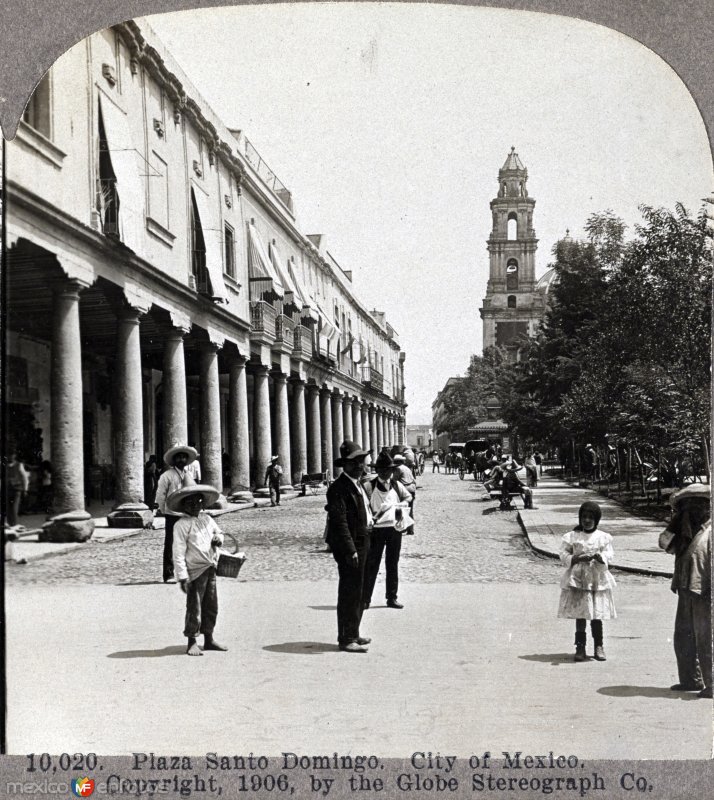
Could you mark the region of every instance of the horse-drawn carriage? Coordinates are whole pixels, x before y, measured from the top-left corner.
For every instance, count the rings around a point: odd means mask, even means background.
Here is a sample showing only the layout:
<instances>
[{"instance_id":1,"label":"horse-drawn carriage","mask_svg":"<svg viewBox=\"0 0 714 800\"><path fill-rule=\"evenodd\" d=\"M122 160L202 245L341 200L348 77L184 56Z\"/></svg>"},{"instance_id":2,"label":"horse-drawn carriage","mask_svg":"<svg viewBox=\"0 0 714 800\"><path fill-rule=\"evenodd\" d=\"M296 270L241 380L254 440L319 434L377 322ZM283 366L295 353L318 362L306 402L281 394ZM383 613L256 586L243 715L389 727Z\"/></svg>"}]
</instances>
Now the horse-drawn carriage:
<instances>
[{"instance_id":1,"label":"horse-drawn carriage","mask_svg":"<svg viewBox=\"0 0 714 800\"><path fill-rule=\"evenodd\" d=\"M483 480L485 471L488 467L488 459L487 452L489 445L489 441L484 439L468 440L463 446L462 456L459 468L459 477L463 480L466 474L473 474L475 480Z\"/></svg>"}]
</instances>

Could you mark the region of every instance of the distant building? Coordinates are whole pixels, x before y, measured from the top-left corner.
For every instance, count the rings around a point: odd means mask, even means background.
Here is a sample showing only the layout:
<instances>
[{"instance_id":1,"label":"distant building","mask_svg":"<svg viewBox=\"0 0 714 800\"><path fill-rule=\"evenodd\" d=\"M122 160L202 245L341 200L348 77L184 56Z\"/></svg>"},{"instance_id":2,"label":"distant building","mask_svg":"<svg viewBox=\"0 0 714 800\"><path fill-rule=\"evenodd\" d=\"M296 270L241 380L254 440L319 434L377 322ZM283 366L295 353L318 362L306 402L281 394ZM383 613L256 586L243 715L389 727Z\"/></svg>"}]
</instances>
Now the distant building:
<instances>
[{"instance_id":1,"label":"distant building","mask_svg":"<svg viewBox=\"0 0 714 800\"><path fill-rule=\"evenodd\" d=\"M431 450L432 446L432 425L407 425L407 444L413 448Z\"/></svg>"}]
</instances>

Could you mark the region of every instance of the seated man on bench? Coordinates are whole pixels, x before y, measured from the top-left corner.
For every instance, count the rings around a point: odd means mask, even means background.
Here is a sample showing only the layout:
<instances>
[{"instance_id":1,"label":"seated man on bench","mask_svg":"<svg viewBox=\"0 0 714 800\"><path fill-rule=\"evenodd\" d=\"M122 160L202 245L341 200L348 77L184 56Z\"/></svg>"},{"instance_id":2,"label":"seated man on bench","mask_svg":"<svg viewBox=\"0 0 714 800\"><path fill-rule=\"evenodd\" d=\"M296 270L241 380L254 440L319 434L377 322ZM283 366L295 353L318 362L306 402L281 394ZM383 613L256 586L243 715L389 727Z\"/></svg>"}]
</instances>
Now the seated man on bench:
<instances>
[{"instance_id":1,"label":"seated man on bench","mask_svg":"<svg viewBox=\"0 0 714 800\"><path fill-rule=\"evenodd\" d=\"M484 482L484 486L489 493L499 490L505 473L505 466L508 461L508 456L503 456L499 464L494 458L489 466L490 466L490 474L487 481Z\"/></svg>"},{"instance_id":2,"label":"seated man on bench","mask_svg":"<svg viewBox=\"0 0 714 800\"><path fill-rule=\"evenodd\" d=\"M518 469L520 469L519 465L512 461L505 466L505 472L501 487L502 492L501 497L501 508L506 508L511 506L511 496L518 494L523 498L524 504L524 509L528 509L532 508L532 491L520 479L517 474Z\"/></svg>"}]
</instances>

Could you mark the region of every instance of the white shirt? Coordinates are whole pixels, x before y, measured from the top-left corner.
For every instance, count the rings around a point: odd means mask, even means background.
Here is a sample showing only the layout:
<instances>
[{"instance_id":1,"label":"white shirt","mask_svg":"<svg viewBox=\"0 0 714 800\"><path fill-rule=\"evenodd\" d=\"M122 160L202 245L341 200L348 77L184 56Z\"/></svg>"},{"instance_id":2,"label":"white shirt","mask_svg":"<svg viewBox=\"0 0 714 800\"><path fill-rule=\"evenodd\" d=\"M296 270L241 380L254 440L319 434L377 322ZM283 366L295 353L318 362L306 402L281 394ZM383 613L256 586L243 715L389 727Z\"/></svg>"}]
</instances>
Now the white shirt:
<instances>
[{"instance_id":1,"label":"white shirt","mask_svg":"<svg viewBox=\"0 0 714 800\"><path fill-rule=\"evenodd\" d=\"M173 466L161 474L158 482L155 500L161 512L166 515L166 510L165 506L167 497L173 492L181 488L183 483L184 472Z\"/></svg>"},{"instance_id":2,"label":"white shirt","mask_svg":"<svg viewBox=\"0 0 714 800\"><path fill-rule=\"evenodd\" d=\"M173 540L173 557L175 574L178 581L185 579L194 580L210 567L217 565L219 556L217 547L212 546L213 535L218 535L222 543L223 537L214 519L202 510L196 517L185 515L178 519L174 527Z\"/></svg>"}]
</instances>

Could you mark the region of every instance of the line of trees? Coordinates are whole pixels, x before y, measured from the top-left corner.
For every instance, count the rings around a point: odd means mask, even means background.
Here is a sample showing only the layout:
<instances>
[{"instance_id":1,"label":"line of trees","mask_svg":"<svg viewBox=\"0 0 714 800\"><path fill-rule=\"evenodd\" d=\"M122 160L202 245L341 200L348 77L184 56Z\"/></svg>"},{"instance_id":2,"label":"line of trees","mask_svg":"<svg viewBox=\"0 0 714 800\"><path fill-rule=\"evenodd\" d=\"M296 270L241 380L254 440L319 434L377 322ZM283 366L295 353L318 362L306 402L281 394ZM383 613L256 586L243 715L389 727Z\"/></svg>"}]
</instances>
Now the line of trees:
<instances>
[{"instance_id":1,"label":"line of trees","mask_svg":"<svg viewBox=\"0 0 714 800\"><path fill-rule=\"evenodd\" d=\"M584 241L560 240L553 249L555 278L551 285L548 310L536 337L521 341L520 360L514 364L502 349L494 348L472 358L465 376L444 396L444 429L466 429L485 417L488 398L495 394L501 403L501 415L521 442L562 449L566 459L587 441L597 445L615 441L656 462L689 460L692 471L709 474L709 448L711 405L712 253L713 236L704 210L692 217L681 204L673 210L641 206L642 220L628 239L626 225L610 211L592 215L586 223Z\"/></svg>"}]
</instances>

